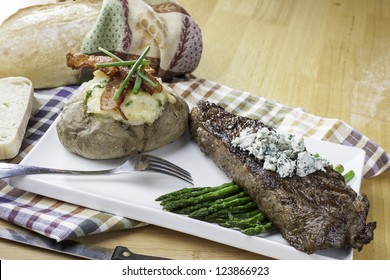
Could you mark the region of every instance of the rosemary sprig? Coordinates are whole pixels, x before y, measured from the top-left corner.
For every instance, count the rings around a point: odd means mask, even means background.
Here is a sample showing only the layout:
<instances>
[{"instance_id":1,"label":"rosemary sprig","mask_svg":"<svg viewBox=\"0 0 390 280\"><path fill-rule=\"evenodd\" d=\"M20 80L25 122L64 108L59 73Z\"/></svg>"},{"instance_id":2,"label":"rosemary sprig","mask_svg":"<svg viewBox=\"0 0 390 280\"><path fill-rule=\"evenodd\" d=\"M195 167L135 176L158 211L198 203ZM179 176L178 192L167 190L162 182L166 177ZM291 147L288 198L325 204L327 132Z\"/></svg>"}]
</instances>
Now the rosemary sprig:
<instances>
[{"instance_id":1,"label":"rosemary sprig","mask_svg":"<svg viewBox=\"0 0 390 280\"><path fill-rule=\"evenodd\" d=\"M140 65L140 64L144 59L146 55L149 51L150 50L150 46L147 46L143 52L138 59L137 59L135 64L133 65L125 79L115 93L113 100L115 101L119 99L119 97L127 85L130 80L132 76L136 71Z\"/></svg>"}]
</instances>

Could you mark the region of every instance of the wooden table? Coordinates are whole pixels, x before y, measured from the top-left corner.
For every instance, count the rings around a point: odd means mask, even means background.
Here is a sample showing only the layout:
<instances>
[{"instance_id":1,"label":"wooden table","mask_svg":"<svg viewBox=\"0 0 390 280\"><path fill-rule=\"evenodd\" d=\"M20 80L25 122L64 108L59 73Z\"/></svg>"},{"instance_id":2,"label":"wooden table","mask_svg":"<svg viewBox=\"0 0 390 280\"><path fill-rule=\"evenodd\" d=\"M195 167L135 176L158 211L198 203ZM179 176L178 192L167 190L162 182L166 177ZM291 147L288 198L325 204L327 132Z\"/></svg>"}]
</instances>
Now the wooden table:
<instances>
[{"instance_id":1,"label":"wooden table","mask_svg":"<svg viewBox=\"0 0 390 280\"><path fill-rule=\"evenodd\" d=\"M386 150L390 150L390 1L352 0L313 1L307 0L286 1L256 0L249 1L231 0L180 0L180 2L199 24L203 32L204 49L201 62L194 75L224 84L233 88L278 101L286 105L303 107L308 112L325 117L342 119L373 140ZM121 244L139 253L163 256L176 259L265 259L262 256L199 238L154 226L148 226L134 230L102 234L78 239L84 242L110 247ZM390 259L390 220L387 215L390 211L390 172L363 181L361 190L368 195L371 205L368 220L377 220L375 239L360 252L354 252L354 259ZM0 259L67 259L71 257L0 240ZM6 222L0 220L0 226L14 227ZM14 1L23 4L32 1Z\"/></svg>"}]
</instances>

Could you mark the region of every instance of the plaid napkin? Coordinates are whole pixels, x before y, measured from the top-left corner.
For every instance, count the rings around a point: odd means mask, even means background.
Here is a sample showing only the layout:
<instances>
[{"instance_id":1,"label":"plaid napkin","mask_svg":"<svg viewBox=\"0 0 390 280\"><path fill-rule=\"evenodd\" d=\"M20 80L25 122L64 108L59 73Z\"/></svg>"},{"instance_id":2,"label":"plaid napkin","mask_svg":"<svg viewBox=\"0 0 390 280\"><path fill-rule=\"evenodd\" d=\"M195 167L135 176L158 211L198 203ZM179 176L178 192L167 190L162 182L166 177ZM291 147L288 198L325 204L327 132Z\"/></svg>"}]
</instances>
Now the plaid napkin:
<instances>
[{"instance_id":1,"label":"plaid napkin","mask_svg":"<svg viewBox=\"0 0 390 280\"><path fill-rule=\"evenodd\" d=\"M109 214L49 198L29 192L23 191L12 187L5 182L0 180L0 218L29 229L59 241L67 239L110 231L132 228L145 225L144 223L132 220L115 215ZM18 163L22 160L40 138L47 130L59 114L67 100L77 87L76 85L71 87L63 87L47 90L36 91L35 95L42 105L39 111L31 117L28 126L20 152L16 157L8 162Z\"/></svg>"},{"instance_id":2,"label":"plaid napkin","mask_svg":"<svg viewBox=\"0 0 390 280\"><path fill-rule=\"evenodd\" d=\"M292 133L316 137L320 139L344 145L357 147L366 150L366 157L364 167L364 178L375 176L390 169L390 162L388 154L379 146L344 122L336 119L329 119L309 114L298 108L289 108L277 102L254 96L249 93L235 90L220 84L203 79L195 79L168 84L176 93L184 97L189 104L194 105L201 99L207 99L220 105L237 114L260 119L267 124ZM65 239L108 231L127 229L143 225L144 223L59 201L16 189L4 182L0 181L0 218L14 223L50 237L59 241ZM20 153L12 162L20 162L49 127L58 115L67 99L77 87L60 87L60 88L35 92L37 97L43 106L30 120L27 132Z\"/></svg>"}]
</instances>

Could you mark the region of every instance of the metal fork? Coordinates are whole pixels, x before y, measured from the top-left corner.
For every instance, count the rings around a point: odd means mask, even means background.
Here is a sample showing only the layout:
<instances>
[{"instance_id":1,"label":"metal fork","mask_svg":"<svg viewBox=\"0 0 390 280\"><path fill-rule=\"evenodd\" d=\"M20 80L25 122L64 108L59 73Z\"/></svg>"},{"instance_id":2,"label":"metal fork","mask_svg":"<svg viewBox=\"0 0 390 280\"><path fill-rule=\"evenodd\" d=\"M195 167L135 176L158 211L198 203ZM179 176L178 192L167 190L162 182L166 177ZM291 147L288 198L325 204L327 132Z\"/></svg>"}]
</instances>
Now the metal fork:
<instances>
[{"instance_id":1,"label":"metal fork","mask_svg":"<svg viewBox=\"0 0 390 280\"><path fill-rule=\"evenodd\" d=\"M18 164L0 163L0 179L31 174L57 174L80 175L109 175L125 173L150 172L160 173L175 177L185 181L193 185L192 175L189 172L174 164L166 160L152 155L144 154L140 154L131 157L121 165L115 168L106 170L87 171L77 170L69 170L49 168L25 165Z\"/></svg>"}]
</instances>

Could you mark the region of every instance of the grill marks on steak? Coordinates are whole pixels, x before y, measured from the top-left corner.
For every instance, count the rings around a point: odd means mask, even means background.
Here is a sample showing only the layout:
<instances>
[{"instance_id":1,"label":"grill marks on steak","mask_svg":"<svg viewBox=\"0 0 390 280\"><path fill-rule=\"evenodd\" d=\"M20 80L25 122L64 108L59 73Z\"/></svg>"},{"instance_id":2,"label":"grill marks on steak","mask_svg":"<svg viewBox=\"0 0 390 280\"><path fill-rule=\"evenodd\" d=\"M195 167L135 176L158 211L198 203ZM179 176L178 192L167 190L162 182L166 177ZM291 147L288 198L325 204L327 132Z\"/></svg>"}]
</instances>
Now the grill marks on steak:
<instances>
[{"instance_id":1,"label":"grill marks on steak","mask_svg":"<svg viewBox=\"0 0 390 280\"><path fill-rule=\"evenodd\" d=\"M318 171L304 177L294 176L290 178L281 178L277 173L262 169L263 162L236 147L232 146L231 141L238 136L241 130L247 127L258 129L265 126L262 122L229 113L221 107L206 101L199 101L196 107L191 111L190 122L190 131L193 138L199 145L202 151L211 157L219 168L220 168L252 197L258 206L279 230L284 239L297 249L310 254L320 249L350 247L361 250L364 244L369 243L373 238L373 232L376 226L375 222L366 223L369 206L368 198L362 193L357 193L349 186L345 184L343 176L339 174L330 168L326 168L326 172Z\"/></svg>"}]
</instances>

